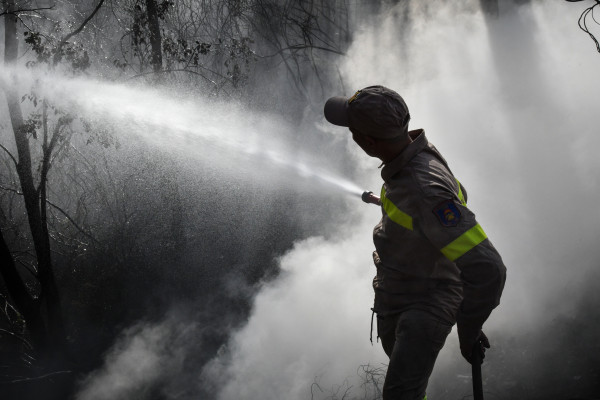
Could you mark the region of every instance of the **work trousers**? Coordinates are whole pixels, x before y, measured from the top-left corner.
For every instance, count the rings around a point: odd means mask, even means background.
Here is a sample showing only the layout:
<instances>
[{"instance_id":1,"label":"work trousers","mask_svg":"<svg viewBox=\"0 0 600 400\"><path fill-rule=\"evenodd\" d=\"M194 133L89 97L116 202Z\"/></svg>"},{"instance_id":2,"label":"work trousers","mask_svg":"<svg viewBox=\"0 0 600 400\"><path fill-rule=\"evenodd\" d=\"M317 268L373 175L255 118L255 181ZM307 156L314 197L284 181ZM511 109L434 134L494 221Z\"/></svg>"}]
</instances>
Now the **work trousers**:
<instances>
[{"instance_id":1,"label":"work trousers","mask_svg":"<svg viewBox=\"0 0 600 400\"><path fill-rule=\"evenodd\" d=\"M381 340L384 350L390 359L383 389L383 400L423 400L426 395L426 388L438 354L445 342L447 336L453 326L425 311L417 310L408 310L402 313L386 316L377 316L377 323L378 335Z\"/></svg>"}]
</instances>

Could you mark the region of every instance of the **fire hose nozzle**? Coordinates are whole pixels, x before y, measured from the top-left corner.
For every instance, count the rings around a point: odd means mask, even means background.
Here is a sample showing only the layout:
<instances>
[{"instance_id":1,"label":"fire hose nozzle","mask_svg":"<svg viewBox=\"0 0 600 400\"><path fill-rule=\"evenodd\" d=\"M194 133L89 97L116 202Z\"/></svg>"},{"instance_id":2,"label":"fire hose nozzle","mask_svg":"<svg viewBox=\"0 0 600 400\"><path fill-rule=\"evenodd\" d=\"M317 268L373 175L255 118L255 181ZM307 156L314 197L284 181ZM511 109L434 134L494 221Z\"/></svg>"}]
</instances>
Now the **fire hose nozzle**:
<instances>
[{"instance_id":1,"label":"fire hose nozzle","mask_svg":"<svg viewBox=\"0 0 600 400\"><path fill-rule=\"evenodd\" d=\"M362 194L361 198L364 202L369 204L381 205L381 201L380 198L373 194L374 193L370 191L366 191Z\"/></svg>"}]
</instances>

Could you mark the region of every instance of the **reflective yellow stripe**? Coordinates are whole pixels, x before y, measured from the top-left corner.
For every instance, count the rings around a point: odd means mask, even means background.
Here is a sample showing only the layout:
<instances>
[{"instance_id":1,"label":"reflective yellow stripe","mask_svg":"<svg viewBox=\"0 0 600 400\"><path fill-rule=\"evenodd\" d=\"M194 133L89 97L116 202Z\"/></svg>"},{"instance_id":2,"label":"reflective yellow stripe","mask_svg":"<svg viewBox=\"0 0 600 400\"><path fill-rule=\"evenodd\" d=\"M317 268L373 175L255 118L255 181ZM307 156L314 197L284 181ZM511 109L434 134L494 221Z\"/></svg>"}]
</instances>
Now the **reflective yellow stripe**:
<instances>
[{"instance_id":1,"label":"reflective yellow stripe","mask_svg":"<svg viewBox=\"0 0 600 400\"><path fill-rule=\"evenodd\" d=\"M384 187L382 187L381 194L381 200L383 208L386 213L391 220L400 225L412 231L413 229L413 222L412 217L402 211L395 206L393 202L386 197Z\"/></svg>"},{"instance_id":2,"label":"reflective yellow stripe","mask_svg":"<svg viewBox=\"0 0 600 400\"><path fill-rule=\"evenodd\" d=\"M442 249L441 250L445 257L452 261L454 261L475 247L488 237L478 223Z\"/></svg>"},{"instance_id":3,"label":"reflective yellow stripe","mask_svg":"<svg viewBox=\"0 0 600 400\"><path fill-rule=\"evenodd\" d=\"M464 207L465 205L466 207L466 202L463 194L460 182L455 178L456 181L458 185L458 195L459 199Z\"/></svg>"}]
</instances>

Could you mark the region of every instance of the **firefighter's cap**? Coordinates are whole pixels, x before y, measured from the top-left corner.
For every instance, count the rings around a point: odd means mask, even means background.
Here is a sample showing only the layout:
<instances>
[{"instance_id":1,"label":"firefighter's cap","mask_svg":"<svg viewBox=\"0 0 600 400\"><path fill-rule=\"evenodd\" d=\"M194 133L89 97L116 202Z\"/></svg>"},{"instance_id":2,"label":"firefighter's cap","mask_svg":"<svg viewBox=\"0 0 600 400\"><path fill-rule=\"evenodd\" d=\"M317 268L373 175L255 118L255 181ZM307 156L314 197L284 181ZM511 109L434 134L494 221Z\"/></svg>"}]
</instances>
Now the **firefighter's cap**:
<instances>
[{"instance_id":1,"label":"firefighter's cap","mask_svg":"<svg viewBox=\"0 0 600 400\"><path fill-rule=\"evenodd\" d=\"M324 115L329 122L336 125L347 127L360 133L381 139L391 139L407 133L410 116L408 108L402 97L396 92L383 86L378 85L367 87L356 92L352 97L348 98L341 96L331 97L324 106Z\"/></svg>"}]
</instances>

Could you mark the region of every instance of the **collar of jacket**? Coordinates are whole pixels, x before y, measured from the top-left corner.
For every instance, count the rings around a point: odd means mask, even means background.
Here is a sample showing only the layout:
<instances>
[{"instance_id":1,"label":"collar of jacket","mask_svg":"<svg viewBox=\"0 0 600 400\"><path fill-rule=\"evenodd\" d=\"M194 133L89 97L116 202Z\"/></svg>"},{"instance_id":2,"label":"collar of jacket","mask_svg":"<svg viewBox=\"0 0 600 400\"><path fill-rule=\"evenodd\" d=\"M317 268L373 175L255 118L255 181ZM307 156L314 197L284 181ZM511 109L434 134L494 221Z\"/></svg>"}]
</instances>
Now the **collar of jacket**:
<instances>
[{"instance_id":1,"label":"collar of jacket","mask_svg":"<svg viewBox=\"0 0 600 400\"><path fill-rule=\"evenodd\" d=\"M384 181L388 181L395 175L416 155L427 148L429 142L426 137L424 129L418 129L409 132L409 134L413 140L406 148L402 150L400 154L390 162L386 163L381 171L381 175Z\"/></svg>"}]
</instances>

